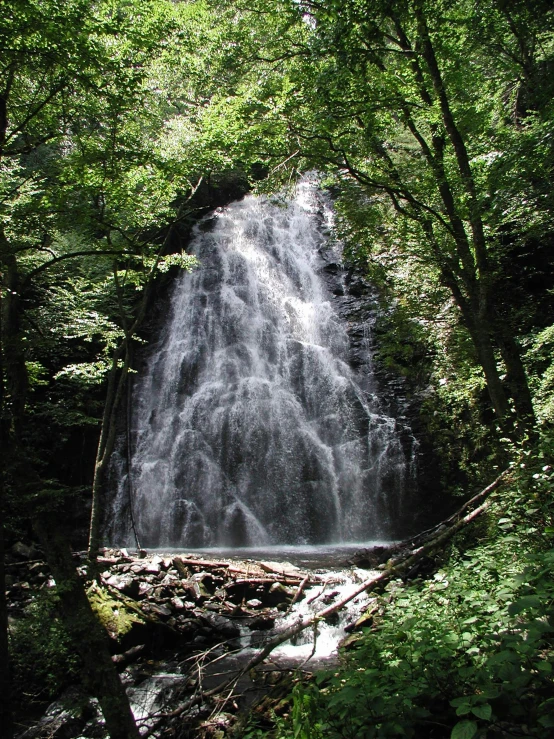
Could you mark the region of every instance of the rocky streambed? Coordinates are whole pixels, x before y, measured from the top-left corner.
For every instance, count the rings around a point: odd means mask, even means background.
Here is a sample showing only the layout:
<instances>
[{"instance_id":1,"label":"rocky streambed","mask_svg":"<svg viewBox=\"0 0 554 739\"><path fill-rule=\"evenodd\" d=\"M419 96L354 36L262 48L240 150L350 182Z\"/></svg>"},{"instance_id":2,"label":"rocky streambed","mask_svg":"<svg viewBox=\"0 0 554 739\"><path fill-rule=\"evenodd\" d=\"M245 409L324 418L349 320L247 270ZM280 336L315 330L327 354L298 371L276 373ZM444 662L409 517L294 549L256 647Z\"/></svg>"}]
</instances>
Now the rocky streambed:
<instances>
[{"instance_id":1,"label":"rocky streambed","mask_svg":"<svg viewBox=\"0 0 554 739\"><path fill-rule=\"evenodd\" d=\"M341 600L371 574L355 565L378 567L391 550L380 547L353 556L334 569L311 568L281 561L202 556L197 554L129 552L107 548L99 559L100 578L87 584L90 601L109 634L113 661L120 671L142 734L150 736L201 737L233 735L240 712L262 697L270 685L299 669L310 670L332 657L345 632L354 630L369 600L363 593L344 609L295 637L294 641L271 651L270 661L244 672L245 665L277 635L301 619ZM21 727L19 739L72 739L105 736L102 719L94 700L85 697L78 683L47 708L39 720ZM24 629L26 614L41 591L55 590L55 582L37 552L20 548L8 566L8 599L12 630ZM74 555L79 572L86 578L84 553ZM218 687L226 685L225 696L219 694Z\"/></svg>"}]
</instances>

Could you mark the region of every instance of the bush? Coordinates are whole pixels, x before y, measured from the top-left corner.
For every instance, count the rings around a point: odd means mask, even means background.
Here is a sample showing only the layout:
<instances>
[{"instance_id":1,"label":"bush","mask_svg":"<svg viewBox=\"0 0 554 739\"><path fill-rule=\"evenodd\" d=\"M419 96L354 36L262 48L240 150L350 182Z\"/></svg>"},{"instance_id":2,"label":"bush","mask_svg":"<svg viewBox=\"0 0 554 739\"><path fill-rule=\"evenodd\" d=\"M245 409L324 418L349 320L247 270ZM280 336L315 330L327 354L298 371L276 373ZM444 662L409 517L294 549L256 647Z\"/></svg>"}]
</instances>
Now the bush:
<instances>
[{"instance_id":1,"label":"bush","mask_svg":"<svg viewBox=\"0 0 554 739\"><path fill-rule=\"evenodd\" d=\"M480 737L552 737L554 728L554 550L552 546L552 493L554 481L553 470L538 459L513 483L511 491L495 498L484 543L478 543L462 553L454 546L447 565L428 580L405 587L399 582L389 585L387 594L381 598L380 616L371 629L366 629L340 670L318 674L310 684L298 684L293 694L293 706L287 721L278 720L275 735L283 739L382 739L397 737L469 739Z\"/></svg>"},{"instance_id":2,"label":"bush","mask_svg":"<svg viewBox=\"0 0 554 739\"><path fill-rule=\"evenodd\" d=\"M13 693L23 704L36 700L52 700L66 687L79 681L79 659L72 649L69 637L57 615L57 599L54 593L41 591L36 597L33 603L27 608L23 618L17 620L10 630L10 650L13 672Z\"/></svg>"}]
</instances>

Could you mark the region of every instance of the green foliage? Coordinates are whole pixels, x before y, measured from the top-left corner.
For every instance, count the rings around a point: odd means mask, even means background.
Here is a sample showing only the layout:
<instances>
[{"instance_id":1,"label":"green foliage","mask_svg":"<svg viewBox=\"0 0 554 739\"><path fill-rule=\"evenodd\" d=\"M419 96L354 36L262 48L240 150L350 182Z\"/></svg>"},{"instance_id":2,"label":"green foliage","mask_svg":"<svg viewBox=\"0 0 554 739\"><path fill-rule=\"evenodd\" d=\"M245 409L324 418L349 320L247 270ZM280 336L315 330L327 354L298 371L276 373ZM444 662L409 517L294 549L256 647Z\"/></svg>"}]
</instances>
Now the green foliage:
<instances>
[{"instance_id":1,"label":"green foliage","mask_svg":"<svg viewBox=\"0 0 554 739\"><path fill-rule=\"evenodd\" d=\"M29 703L35 700L47 700L55 698L64 688L79 681L80 663L75 653L68 635L57 613L57 601L55 593L42 591L37 594L21 619L14 621L9 633L13 675L13 693L20 698L21 702Z\"/></svg>"},{"instance_id":2,"label":"green foliage","mask_svg":"<svg viewBox=\"0 0 554 739\"><path fill-rule=\"evenodd\" d=\"M380 616L371 629L366 629L340 670L317 674L311 685L300 684L293 693L294 706L287 722L278 724L275 736L299 739L372 739L376 737L463 737L527 735L544 739L551 736L554 681L554 588L553 509L554 475L551 465L544 465L540 457L527 455L520 474L513 478L510 490L496 496L488 522L489 529L483 541L457 539L444 566L427 580L407 586L395 582L388 586L388 597L380 599ZM551 454L551 442L546 438L543 454Z\"/></svg>"},{"instance_id":3,"label":"green foliage","mask_svg":"<svg viewBox=\"0 0 554 739\"><path fill-rule=\"evenodd\" d=\"M529 339L526 357L530 370L530 374L534 388L537 407L537 415L540 421L552 424L554 420L554 326L550 326Z\"/></svg>"}]
</instances>

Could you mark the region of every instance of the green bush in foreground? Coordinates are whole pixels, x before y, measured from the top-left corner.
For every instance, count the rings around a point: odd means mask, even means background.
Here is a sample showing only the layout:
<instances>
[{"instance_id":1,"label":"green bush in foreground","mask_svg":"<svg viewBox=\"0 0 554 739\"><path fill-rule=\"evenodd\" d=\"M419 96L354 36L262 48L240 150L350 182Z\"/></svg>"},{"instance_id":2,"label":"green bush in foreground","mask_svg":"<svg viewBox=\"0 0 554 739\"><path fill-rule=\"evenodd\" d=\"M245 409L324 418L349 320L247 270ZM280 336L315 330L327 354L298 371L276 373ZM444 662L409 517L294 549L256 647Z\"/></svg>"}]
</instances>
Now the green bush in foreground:
<instances>
[{"instance_id":1,"label":"green bush in foreground","mask_svg":"<svg viewBox=\"0 0 554 739\"><path fill-rule=\"evenodd\" d=\"M473 544L458 539L446 565L429 579L404 588L401 583L392 583L381 601L379 616L371 628L365 630L340 670L317 674L313 683L298 685L293 694L292 712L286 719L278 719L274 735L282 739L365 739L396 737L451 737L457 739L480 737L552 737L554 733L554 551L552 547L551 498L554 476L548 464L519 482L520 487L496 497L482 544L475 540L480 533L472 530ZM245 736L253 738L264 734L254 728Z\"/></svg>"}]
</instances>

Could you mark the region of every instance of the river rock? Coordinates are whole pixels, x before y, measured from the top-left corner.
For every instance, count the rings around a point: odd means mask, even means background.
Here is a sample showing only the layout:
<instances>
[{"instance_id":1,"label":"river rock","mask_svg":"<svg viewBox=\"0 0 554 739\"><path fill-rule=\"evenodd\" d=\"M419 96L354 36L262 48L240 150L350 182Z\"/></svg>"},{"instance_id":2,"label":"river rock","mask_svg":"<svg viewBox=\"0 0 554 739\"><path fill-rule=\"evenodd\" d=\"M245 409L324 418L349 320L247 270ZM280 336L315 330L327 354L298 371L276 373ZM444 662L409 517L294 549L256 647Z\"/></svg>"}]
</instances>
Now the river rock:
<instances>
[{"instance_id":1,"label":"river rock","mask_svg":"<svg viewBox=\"0 0 554 739\"><path fill-rule=\"evenodd\" d=\"M151 613L163 619L168 618L172 615L172 611L166 605L149 602L142 606L142 609L147 613Z\"/></svg>"},{"instance_id":2,"label":"river rock","mask_svg":"<svg viewBox=\"0 0 554 739\"><path fill-rule=\"evenodd\" d=\"M14 555L17 559L24 560L28 560L32 558L35 552L34 548L25 544L22 542L16 542L11 548L11 554Z\"/></svg>"},{"instance_id":3,"label":"river rock","mask_svg":"<svg viewBox=\"0 0 554 739\"><path fill-rule=\"evenodd\" d=\"M238 626L229 619L217 614L211 613L205 613L204 618L214 630L226 637L233 638L240 636L240 630Z\"/></svg>"},{"instance_id":4,"label":"river rock","mask_svg":"<svg viewBox=\"0 0 554 739\"><path fill-rule=\"evenodd\" d=\"M250 620L247 625L253 631L266 631L273 628L275 624L275 618L268 614L262 614Z\"/></svg>"},{"instance_id":5,"label":"river rock","mask_svg":"<svg viewBox=\"0 0 554 739\"><path fill-rule=\"evenodd\" d=\"M281 582L276 582L271 585L269 589L267 598L266 599L269 605L277 605L291 599L292 596L288 589Z\"/></svg>"},{"instance_id":6,"label":"river rock","mask_svg":"<svg viewBox=\"0 0 554 739\"><path fill-rule=\"evenodd\" d=\"M124 594L132 598L138 598L140 591L140 584L136 579L130 576L125 576L113 575L106 580L106 584L117 589Z\"/></svg>"},{"instance_id":7,"label":"river rock","mask_svg":"<svg viewBox=\"0 0 554 739\"><path fill-rule=\"evenodd\" d=\"M144 571L151 574L159 574L161 571L161 567L159 563L155 562L150 562L145 565Z\"/></svg>"},{"instance_id":8,"label":"river rock","mask_svg":"<svg viewBox=\"0 0 554 739\"><path fill-rule=\"evenodd\" d=\"M208 598L209 595L204 588L202 592L201 586L198 582L192 581L182 582L181 585L182 588L185 592L188 597L194 599L194 601L199 603Z\"/></svg>"},{"instance_id":9,"label":"river rock","mask_svg":"<svg viewBox=\"0 0 554 739\"><path fill-rule=\"evenodd\" d=\"M143 598L148 597L153 590L153 586L149 583L144 581L139 581L139 587L138 598Z\"/></svg>"}]
</instances>

